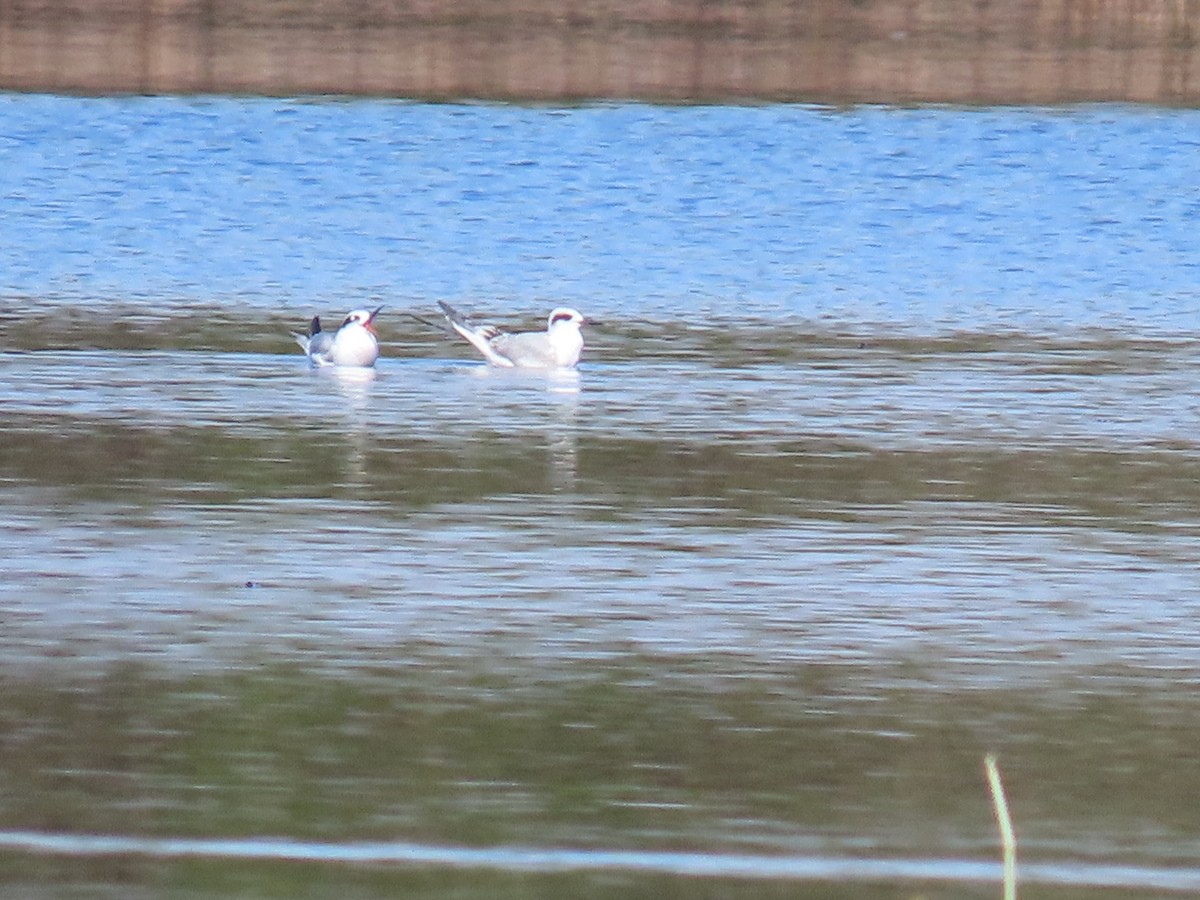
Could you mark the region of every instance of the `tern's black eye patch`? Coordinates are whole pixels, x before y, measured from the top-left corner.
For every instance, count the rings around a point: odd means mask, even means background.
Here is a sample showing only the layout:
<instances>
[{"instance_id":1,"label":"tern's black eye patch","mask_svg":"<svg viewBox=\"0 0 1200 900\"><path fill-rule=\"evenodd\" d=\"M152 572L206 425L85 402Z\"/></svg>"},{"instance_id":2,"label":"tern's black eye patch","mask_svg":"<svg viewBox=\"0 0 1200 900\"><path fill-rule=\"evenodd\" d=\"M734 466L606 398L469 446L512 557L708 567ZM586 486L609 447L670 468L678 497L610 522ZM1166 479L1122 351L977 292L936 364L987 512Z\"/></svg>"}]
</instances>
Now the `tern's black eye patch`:
<instances>
[{"instance_id":1,"label":"tern's black eye patch","mask_svg":"<svg viewBox=\"0 0 1200 900\"><path fill-rule=\"evenodd\" d=\"M561 321L571 321L575 318L571 313L558 313L551 317L550 324L552 325Z\"/></svg>"}]
</instances>

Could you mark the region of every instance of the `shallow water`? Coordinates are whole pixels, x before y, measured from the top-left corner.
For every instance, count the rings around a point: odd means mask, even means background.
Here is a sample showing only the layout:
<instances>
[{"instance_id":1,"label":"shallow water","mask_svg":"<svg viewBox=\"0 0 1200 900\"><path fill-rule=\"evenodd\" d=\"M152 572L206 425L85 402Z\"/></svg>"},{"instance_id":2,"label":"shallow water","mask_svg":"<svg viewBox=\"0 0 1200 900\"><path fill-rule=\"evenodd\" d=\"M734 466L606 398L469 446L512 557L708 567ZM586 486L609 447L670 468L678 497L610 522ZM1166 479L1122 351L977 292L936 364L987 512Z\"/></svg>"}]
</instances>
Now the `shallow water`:
<instances>
[{"instance_id":1,"label":"shallow water","mask_svg":"<svg viewBox=\"0 0 1200 900\"><path fill-rule=\"evenodd\" d=\"M1142 896L1196 890L1195 758L1200 639L1197 281L1200 115L1139 109L1021 110L598 107L568 110L318 102L7 97L0 105L6 156L2 338L13 351L0 357L0 719L0 879L19 895L366 896L650 895L995 896L999 849L980 762L994 750L1007 780L1029 896ZM599 318L578 374L491 372L429 325L438 300L531 328L558 301ZM384 358L368 376L310 371L286 332L379 301ZM114 835L115 853L29 850L27 834ZM578 866L523 869L522 858L578 850ZM253 855L263 839L334 850ZM200 852L174 856L153 840L194 837ZM342 860L385 841L387 859ZM242 847L229 862L209 842Z\"/></svg>"}]
</instances>

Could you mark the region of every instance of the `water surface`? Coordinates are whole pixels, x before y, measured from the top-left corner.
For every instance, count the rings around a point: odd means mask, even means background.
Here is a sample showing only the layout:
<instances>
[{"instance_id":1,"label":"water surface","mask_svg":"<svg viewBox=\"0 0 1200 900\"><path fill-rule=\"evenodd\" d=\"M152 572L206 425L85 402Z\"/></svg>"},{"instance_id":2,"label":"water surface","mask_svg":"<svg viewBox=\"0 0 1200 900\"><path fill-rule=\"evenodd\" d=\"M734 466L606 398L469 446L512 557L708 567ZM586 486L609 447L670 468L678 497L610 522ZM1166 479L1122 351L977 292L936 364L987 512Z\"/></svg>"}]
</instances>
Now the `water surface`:
<instances>
[{"instance_id":1,"label":"water surface","mask_svg":"<svg viewBox=\"0 0 1200 900\"><path fill-rule=\"evenodd\" d=\"M0 878L24 895L367 896L697 896L995 896L998 850L981 758L996 751L1007 781L1030 896L1149 896L1196 890L1195 758L1200 637L1197 279L1200 115L1131 108L1044 110L424 106L393 103L7 97L0 104L5 159L0 378L0 719ZM551 305L570 302L598 320L578 374L493 373L428 324L439 299L513 325L536 328ZM286 332L382 301L383 359L369 376L310 371ZM116 857L52 842L30 853L29 835L112 835ZM579 865L522 868L520 860L563 852ZM250 853L263 840L328 852ZM181 858L153 841L199 841ZM383 843L387 860L346 858Z\"/></svg>"}]
</instances>

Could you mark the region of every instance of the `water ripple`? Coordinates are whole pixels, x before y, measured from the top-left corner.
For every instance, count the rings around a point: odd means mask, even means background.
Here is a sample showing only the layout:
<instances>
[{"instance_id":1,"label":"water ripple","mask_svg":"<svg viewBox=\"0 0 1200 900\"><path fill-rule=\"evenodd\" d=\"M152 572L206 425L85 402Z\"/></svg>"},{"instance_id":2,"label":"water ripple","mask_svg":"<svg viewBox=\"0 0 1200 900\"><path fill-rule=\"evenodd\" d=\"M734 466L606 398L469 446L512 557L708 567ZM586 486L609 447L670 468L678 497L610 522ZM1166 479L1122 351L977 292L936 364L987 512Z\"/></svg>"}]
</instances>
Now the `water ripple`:
<instances>
[{"instance_id":1,"label":"water ripple","mask_svg":"<svg viewBox=\"0 0 1200 900\"><path fill-rule=\"evenodd\" d=\"M0 832L0 848L12 851L70 857L135 855L167 859L180 857L351 864L385 864L444 867L450 869L485 869L542 874L592 870L617 870L685 877L717 877L749 880L1001 883L1004 875L1000 863L938 858L872 859L817 855L801 856L573 849L513 846L481 848L402 842L333 843L269 838L225 839L156 838L114 835L77 835L19 831ZM1120 888L1183 892L1200 890L1200 869L1064 862L1022 865L1018 871L1021 883L1096 888Z\"/></svg>"}]
</instances>

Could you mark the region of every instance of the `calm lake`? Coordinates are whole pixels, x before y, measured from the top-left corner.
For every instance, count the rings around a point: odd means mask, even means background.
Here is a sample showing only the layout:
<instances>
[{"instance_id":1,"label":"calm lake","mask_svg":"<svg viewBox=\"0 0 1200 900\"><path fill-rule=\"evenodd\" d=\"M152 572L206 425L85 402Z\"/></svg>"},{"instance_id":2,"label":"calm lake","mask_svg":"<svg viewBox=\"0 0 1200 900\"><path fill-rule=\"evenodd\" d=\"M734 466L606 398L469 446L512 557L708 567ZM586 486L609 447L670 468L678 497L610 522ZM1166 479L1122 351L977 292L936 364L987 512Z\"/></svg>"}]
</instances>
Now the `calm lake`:
<instances>
[{"instance_id":1,"label":"calm lake","mask_svg":"<svg viewBox=\"0 0 1200 900\"><path fill-rule=\"evenodd\" d=\"M1129 107L962 109L593 106L568 109L329 100L0 98L0 705L0 893L7 897L604 898L997 898L1001 851L982 758L997 754L1017 830L1022 898L1174 897L1200 894L1200 164L1200 112ZM539 328L552 305L573 305L597 321L576 374L494 372L433 324L439 299L508 327ZM380 303L381 362L368 374L310 370L288 332Z\"/></svg>"}]
</instances>

